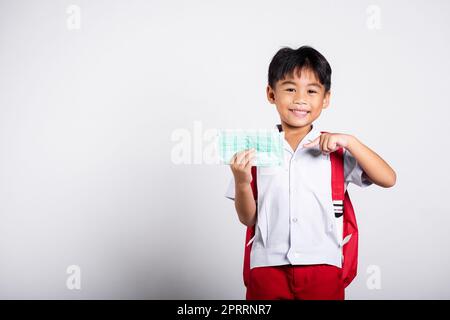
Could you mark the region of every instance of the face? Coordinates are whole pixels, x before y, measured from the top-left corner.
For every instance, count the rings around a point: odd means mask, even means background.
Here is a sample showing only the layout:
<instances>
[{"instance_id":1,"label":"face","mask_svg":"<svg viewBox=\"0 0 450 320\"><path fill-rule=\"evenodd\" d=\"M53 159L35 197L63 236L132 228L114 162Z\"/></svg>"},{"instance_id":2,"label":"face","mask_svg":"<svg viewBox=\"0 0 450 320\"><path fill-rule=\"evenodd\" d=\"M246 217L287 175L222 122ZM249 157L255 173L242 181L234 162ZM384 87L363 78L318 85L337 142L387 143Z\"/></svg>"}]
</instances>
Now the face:
<instances>
[{"instance_id":1,"label":"face","mask_svg":"<svg viewBox=\"0 0 450 320\"><path fill-rule=\"evenodd\" d=\"M320 116L322 109L328 108L330 92L325 92L325 88L316 77L313 71L303 68L300 73L298 69L295 69L292 75L288 76L284 79L277 81L274 89L267 85L267 97L270 103L276 105L282 124L288 128L293 128L308 127Z\"/></svg>"}]
</instances>

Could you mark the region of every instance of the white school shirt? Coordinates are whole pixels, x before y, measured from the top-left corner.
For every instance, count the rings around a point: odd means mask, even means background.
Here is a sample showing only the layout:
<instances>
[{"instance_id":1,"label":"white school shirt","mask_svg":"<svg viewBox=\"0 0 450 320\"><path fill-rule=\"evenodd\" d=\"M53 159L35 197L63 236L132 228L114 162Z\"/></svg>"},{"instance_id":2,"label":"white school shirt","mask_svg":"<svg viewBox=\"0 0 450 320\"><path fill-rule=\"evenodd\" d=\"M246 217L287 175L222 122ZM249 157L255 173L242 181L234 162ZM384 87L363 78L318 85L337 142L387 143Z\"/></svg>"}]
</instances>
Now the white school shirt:
<instances>
[{"instance_id":1,"label":"white school shirt","mask_svg":"<svg viewBox=\"0 0 450 320\"><path fill-rule=\"evenodd\" d=\"M336 266L340 268L342 264L342 239L338 239L332 200L331 175L331 164L329 155L323 155L319 146L305 149L302 145L320 136L320 131L313 123L312 130L301 140L295 152L283 136L284 152L284 165L277 167L257 167L257 187L258 191L257 208L257 220L250 257L250 268L265 266L272 266L289 264L296 265L327 264ZM344 149L344 165L345 189L351 183L363 187L370 186L371 182L350 152ZM234 176L232 176L225 197L234 200L235 196ZM282 131L281 125L277 125L278 130Z\"/></svg>"}]
</instances>

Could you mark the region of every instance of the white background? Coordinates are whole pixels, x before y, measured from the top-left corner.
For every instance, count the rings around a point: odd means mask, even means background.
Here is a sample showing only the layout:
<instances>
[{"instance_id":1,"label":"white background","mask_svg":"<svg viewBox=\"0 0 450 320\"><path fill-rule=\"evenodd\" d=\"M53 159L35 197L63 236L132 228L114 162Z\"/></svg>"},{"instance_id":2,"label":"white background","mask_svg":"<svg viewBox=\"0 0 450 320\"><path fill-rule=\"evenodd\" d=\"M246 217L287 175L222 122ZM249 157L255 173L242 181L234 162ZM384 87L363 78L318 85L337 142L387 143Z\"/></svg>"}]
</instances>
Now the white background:
<instances>
[{"instance_id":1,"label":"white background","mask_svg":"<svg viewBox=\"0 0 450 320\"><path fill-rule=\"evenodd\" d=\"M0 1L0 11L0 298L115 299L243 299L242 264L245 229L239 222L232 202L223 196L232 173L227 166L200 164L175 164L171 157L173 132L185 129L194 135L194 123L198 120L204 130L223 128L272 128L279 120L275 108L266 101L267 68L272 57L282 46L312 45L327 58L333 69L331 106L322 113L319 124L328 131L352 134L378 153L397 171L397 185L389 190L374 186L367 189L349 188L361 231L359 275L347 289L347 299L450 299L450 227L448 147L450 105L449 101L450 1L124 1ZM66 268L73 264L81 267L81 290L68 290ZM68 29L66 10L72 3L81 9L81 29ZM368 268L374 264L381 271L381 289L370 290ZM379 29L373 28L373 4L379 9Z\"/></svg>"}]
</instances>

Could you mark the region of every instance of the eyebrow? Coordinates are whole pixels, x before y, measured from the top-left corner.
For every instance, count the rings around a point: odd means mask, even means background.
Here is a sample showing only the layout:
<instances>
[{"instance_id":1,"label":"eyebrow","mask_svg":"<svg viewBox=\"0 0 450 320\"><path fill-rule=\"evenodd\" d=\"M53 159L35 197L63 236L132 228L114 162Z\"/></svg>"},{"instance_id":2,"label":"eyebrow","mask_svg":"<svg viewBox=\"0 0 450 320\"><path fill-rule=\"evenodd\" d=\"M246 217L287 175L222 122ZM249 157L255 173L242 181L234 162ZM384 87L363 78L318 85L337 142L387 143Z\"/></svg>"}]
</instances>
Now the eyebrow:
<instances>
[{"instance_id":1,"label":"eyebrow","mask_svg":"<svg viewBox=\"0 0 450 320\"><path fill-rule=\"evenodd\" d=\"M292 81L288 80L283 81L280 85L284 85L289 84L296 85L296 83ZM321 86L319 83L313 82L315 83L308 83L307 86L314 86L320 88L322 88L322 84Z\"/></svg>"}]
</instances>

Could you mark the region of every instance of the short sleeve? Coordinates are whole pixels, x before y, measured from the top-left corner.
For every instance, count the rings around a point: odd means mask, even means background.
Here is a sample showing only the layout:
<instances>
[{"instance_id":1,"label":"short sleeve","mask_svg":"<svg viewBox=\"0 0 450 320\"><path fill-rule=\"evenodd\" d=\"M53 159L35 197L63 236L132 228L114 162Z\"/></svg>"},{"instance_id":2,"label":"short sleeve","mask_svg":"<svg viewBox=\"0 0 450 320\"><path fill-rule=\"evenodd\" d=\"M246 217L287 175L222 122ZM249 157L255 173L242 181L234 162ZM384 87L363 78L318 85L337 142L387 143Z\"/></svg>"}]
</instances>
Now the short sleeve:
<instances>
[{"instance_id":1,"label":"short sleeve","mask_svg":"<svg viewBox=\"0 0 450 320\"><path fill-rule=\"evenodd\" d=\"M369 186L373 183L366 174L360 166L352 154L348 150L344 149L344 171L345 181L346 187L350 182L361 187L365 187Z\"/></svg>"},{"instance_id":2,"label":"short sleeve","mask_svg":"<svg viewBox=\"0 0 450 320\"><path fill-rule=\"evenodd\" d=\"M231 200L235 200L235 186L234 177L231 177L230 181L227 188L225 195L225 197Z\"/></svg>"}]
</instances>

